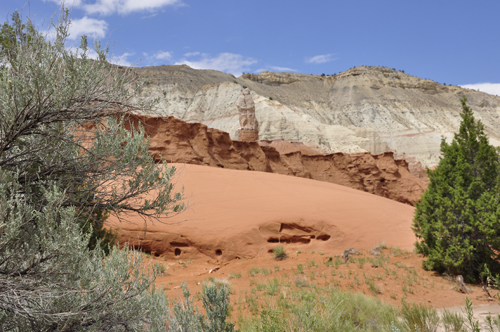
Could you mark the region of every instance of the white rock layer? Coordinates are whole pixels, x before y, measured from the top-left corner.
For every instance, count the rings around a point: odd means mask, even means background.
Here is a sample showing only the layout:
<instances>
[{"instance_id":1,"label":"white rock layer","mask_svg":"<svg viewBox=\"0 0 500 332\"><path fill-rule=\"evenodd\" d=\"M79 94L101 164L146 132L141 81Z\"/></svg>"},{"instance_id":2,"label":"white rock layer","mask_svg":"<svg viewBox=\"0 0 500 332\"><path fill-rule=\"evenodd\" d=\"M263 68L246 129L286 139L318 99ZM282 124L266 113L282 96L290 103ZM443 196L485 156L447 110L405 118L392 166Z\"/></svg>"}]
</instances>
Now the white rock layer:
<instances>
[{"instance_id":1,"label":"white rock layer","mask_svg":"<svg viewBox=\"0 0 500 332\"><path fill-rule=\"evenodd\" d=\"M381 153L387 151L403 152L408 156L413 156L425 166L433 166L439 162L441 136L449 140L458 128L460 121L460 97L466 95L477 119L483 122L491 143L496 146L500 145L500 97L454 86L447 86L428 80L421 79L386 67L357 67L334 76L323 76L288 73L263 72L258 75L244 74L239 78L220 72L209 70L195 70L185 66L161 66L134 69L149 82L143 91L144 96L157 97L161 99L158 109L160 115L171 115L189 122L200 122L208 126L230 132L231 138L236 139L239 125L237 109L235 103L244 85L251 90L259 123L259 138L264 139L282 139L316 145L326 152L364 152Z\"/></svg>"}]
</instances>

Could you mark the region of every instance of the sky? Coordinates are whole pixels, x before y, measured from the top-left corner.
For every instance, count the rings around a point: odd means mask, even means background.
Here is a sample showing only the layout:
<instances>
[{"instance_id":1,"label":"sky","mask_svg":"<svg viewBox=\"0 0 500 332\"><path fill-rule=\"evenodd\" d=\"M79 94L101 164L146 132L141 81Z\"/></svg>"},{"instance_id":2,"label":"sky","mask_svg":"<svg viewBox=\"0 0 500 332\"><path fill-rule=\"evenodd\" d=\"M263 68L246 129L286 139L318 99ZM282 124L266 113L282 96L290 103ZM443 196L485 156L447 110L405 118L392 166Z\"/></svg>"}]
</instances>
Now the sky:
<instances>
[{"instance_id":1,"label":"sky","mask_svg":"<svg viewBox=\"0 0 500 332\"><path fill-rule=\"evenodd\" d=\"M335 74L359 65L384 66L404 71L409 74L443 83L464 86L500 95L500 1L424 0L415 1L353 0L265 0L67 0L66 5L71 11L70 44L79 45L79 38L83 34L110 44L113 50L113 61L123 65L146 66L185 64L197 69L215 69L238 76L242 73L258 73L264 70L294 72L309 74ZM21 11L24 18L29 16L41 30L47 28L51 18L60 8L61 0L0 0L0 22L6 21L15 10Z\"/></svg>"}]
</instances>

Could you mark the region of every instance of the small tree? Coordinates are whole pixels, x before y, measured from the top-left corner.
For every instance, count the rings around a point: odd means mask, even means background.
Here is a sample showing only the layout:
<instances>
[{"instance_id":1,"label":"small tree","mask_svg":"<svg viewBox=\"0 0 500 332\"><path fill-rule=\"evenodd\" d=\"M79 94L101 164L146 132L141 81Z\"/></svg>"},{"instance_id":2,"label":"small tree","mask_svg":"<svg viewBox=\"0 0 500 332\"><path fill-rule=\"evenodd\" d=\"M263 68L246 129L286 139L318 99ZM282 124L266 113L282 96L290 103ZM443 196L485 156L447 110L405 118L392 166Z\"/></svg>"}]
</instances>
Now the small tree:
<instances>
[{"instance_id":1,"label":"small tree","mask_svg":"<svg viewBox=\"0 0 500 332\"><path fill-rule=\"evenodd\" d=\"M465 96L461 99L462 106L460 130L455 135L450 145L443 138L441 144L442 155L438 167L433 171L428 171L430 183L421 200L416 206L413 229L417 237L416 250L428 258L423 264L425 269L454 274L462 274L470 281L477 280L486 263L492 271L500 271L499 257L500 249L500 185L499 176L500 172L499 159L496 149L488 143L483 124L474 119L472 110L468 107Z\"/></svg>"}]
</instances>

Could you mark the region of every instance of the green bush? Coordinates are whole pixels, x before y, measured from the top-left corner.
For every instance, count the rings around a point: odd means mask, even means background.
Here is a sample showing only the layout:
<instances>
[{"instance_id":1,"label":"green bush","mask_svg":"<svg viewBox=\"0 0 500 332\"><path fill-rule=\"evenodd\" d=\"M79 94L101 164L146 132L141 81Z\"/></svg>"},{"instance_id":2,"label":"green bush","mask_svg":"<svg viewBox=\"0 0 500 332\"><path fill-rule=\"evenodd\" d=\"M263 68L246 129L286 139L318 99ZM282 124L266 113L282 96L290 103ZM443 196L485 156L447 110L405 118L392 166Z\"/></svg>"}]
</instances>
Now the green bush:
<instances>
[{"instance_id":1,"label":"green bush","mask_svg":"<svg viewBox=\"0 0 500 332\"><path fill-rule=\"evenodd\" d=\"M283 246L277 246L279 247L275 247L273 251L273 256L275 260L285 260L288 256L288 255L285 250Z\"/></svg>"},{"instance_id":2,"label":"green bush","mask_svg":"<svg viewBox=\"0 0 500 332\"><path fill-rule=\"evenodd\" d=\"M428 258L423 264L425 269L457 275L461 274L469 281L477 280L484 269L485 263L494 274L500 272L500 183L499 176L500 172L499 159L496 149L489 144L482 123L474 119L472 110L466 105L466 97L462 97L461 125L450 145L442 138L441 149L442 155L438 167L433 171L428 171L430 183L421 200L416 206L413 228L418 240L416 244L417 252Z\"/></svg>"},{"instance_id":3,"label":"green bush","mask_svg":"<svg viewBox=\"0 0 500 332\"><path fill-rule=\"evenodd\" d=\"M211 285L204 284L201 294L203 306L206 312L206 316L199 313L195 305L185 282L182 285L184 299L179 302L174 302L172 310L169 312L168 323L168 327L167 331L213 332L231 332L235 331L234 324L225 322L229 313L230 291L228 286L222 283L218 283Z\"/></svg>"},{"instance_id":4,"label":"green bush","mask_svg":"<svg viewBox=\"0 0 500 332\"><path fill-rule=\"evenodd\" d=\"M404 323L409 331L435 331L435 329L439 323L440 319L436 310L427 306L423 304L409 304L403 300L403 306L401 310L401 315L402 313Z\"/></svg>"},{"instance_id":5,"label":"green bush","mask_svg":"<svg viewBox=\"0 0 500 332\"><path fill-rule=\"evenodd\" d=\"M77 50L68 48L69 12L63 6L58 22L50 22L54 34L48 40L29 19L23 24L20 13L14 12L11 23L7 22L0 29L0 270L0 331L162 331L165 327L167 304L164 294L153 286L161 267L143 264L141 253L113 245L114 237L101 226L109 210L113 214L134 211L145 217L161 218L183 210L182 194L175 193L172 180L174 169L156 163L148 151L149 145L143 128L125 129L125 115L132 109L150 112L156 101L134 100L143 85L129 69L111 65L107 60L108 48L97 42L89 46L84 35ZM154 194L148 200L142 199L146 193ZM96 54L95 59L90 59L90 54Z\"/></svg>"}]
</instances>

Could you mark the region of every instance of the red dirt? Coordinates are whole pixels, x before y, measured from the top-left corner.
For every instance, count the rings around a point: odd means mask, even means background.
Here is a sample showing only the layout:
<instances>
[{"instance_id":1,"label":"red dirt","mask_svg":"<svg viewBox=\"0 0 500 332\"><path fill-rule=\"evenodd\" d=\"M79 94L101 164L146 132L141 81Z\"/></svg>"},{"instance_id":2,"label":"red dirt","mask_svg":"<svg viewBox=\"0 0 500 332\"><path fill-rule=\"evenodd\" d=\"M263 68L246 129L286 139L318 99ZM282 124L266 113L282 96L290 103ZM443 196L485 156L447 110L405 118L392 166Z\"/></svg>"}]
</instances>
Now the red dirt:
<instances>
[{"instance_id":1,"label":"red dirt","mask_svg":"<svg viewBox=\"0 0 500 332\"><path fill-rule=\"evenodd\" d=\"M130 222L120 224L121 242L126 241L158 256L170 259L214 259L225 261L241 258L247 259L266 255L279 242L287 244L293 249L316 250L333 254L350 247L370 248L382 242L405 249L411 250L415 237L410 227L414 210L412 206L346 187L326 182L261 172L251 172L192 165L175 165L182 167L176 188L183 186L192 206L180 215L170 218L167 222L180 224L168 225L158 222L147 224L147 230L142 219L132 216L128 217Z\"/></svg>"},{"instance_id":2,"label":"red dirt","mask_svg":"<svg viewBox=\"0 0 500 332\"><path fill-rule=\"evenodd\" d=\"M212 278L229 281L232 290L233 322L239 314L246 315L252 312L252 307L245 297L253 292L256 285L277 278L281 284L294 285L297 277L312 285L335 287L346 291L361 292L398 306L403 298L408 302L423 302L438 308L463 305L466 295L476 304L492 303L478 286L468 286L475 292L467 295L457 292L454 283L432 272L424 271L421 266L422 257L404 251L412 250L415 239L411 226L414 208L408 205L332 183L268 173L233 170L197 165L176 165L179 167L177 188L183 186L192 206L182 214L167 220L171 225L157 222L145 224L141 218L129 216L128 221L118 224L115 219L110 219L108 225L119 227L121 244L125 241L150 253L156 262L165 265L165 274L157 279L157 285L163 285L170 300L178 300L181 295L180 285L185 280L193 295L200 290L202 284ZM384 254L388 261L377 267L367 260L362 267L359 261L327 267L326 263L330 256L334 262L344 249L352 247L360 250L362 255L353 258L373 259L368 250L381 243L397 249L385 249ZM278 262L273 259L270 251L281 244L290 255L287 260ZM256 293L259 306L267 300L263 290ZM249 276L249 271L257 267L261 272L254 276ZM290 292L289 286L283 286L279 292ZM297 264L303 264L304 273L298 271ZM372 282L378 291L371 290L368 282Z\"/></svg>"},{"instance_id":3,"label":"red dirt","mask_svg":"<svg viewBox=\"0 0 500 332\"><path fill-rule=\"evenodd\" d=\"M177 188L183 187L191 205L187 211L166 221L171 224L146 222L136 216L128 216L128 222L118 223L116 219L109 219L108 226L119 228L121 243L127 242L150 253L155 262L165 265L165 274L157 279L157 285L163 284L170 299L178 300L181 295L180 284L185 280L192 293L199 291L202 283L213 277L231 283L233 314L248 314L252 309L245 296L254 292L255 285L276 278L283 283L294 284L294 279L303 278L307 283L364 293L395 305L400 305L403 298L408 302L423 302L435 307L462 306L466 295L476 304L491 303L479 286L468 286L475 292L467 295L458 292L454 283L432 272L424 271L421 266L422 257L403 251L412 250L415 239L411 226L414 208L401 202L412 204L419 199L426 185L408 172L408 164L403 160L395 161L392 154L322 154L301 145L284 143L264 144L232 141L227 133L194 123L189 123L171 117L167 118L141 118L150 137L150 152L156 156L162 155L166 160L179 163ZM326 266L327 260L341 254L343 250L352 247L361 251L361 255L353 258L374 259L367 252L380 243L403 250L384 249L386 260L383 266L375 266L370 262ZM278 262L272 259L270 251L278 245L283 245L290 256L287 260ZM257 291L258 302L267 301L262 291ZM254 276L249 276L249 269L258 268L262 271ZM370 280L378 291L373 291L366 282ZM304 273L299 272L297 264L303 264Z\"/></svg>"},{"instance_id":4,"label":"red dirt","mask_svg":"<svg viewBox=\"0 0 500 332\"><path fill-rule=\"evenodd\" d=\"M282 285L289 284L295 288L295 279L300 278L309 284L324 287L332 287L345 291L359 293L380 299L384 302L398 307L402 306L402 299L409 303L423 303L435 308L444 308L456 306L464 306L466 296L476 305L485 304L498 304L497 300L489 299L479 285L467 285L473 291L470 295L459 292L453 281L434 272L426 271L422 268L422 256L411 253L396 254L397 250L389 248L382 251L388 261L381 266L376 267L367 259L377 259L368 253L369 250L361 250L361 255L355 256L356 262L329 266L325 265L331 253L318 251L298 253L285 245L290 257L283 261L275 261L270 254L250 259L223 262L215 260L197 259L191 260L154 258L155 263L163 264L166 268L165 274L158 278L156 284L164 287L167 296L172 300L178 300L182 293L180 289L181 283L185 282L193 294L201 290L201 286L212 278L229 283L232 291L231 300L234 314L241 310L244 316L251 312L250 305L245 298L257 284L266 284L276 277ZM264 290L256 293L260 305L267 300ZM292 291L290 287L281 287L279 294ZM249 272L254 268L261 271L252 277ZM371 290L367 281L374 284L376 291ZM356 261L360 258L367 260L363 265ZM297 265L303 265L303 273L299 272ZM198 306L201 307L201 301L197 301ZM266 273L261 272L266 269Z\"/></svg>"}]
</instances>

